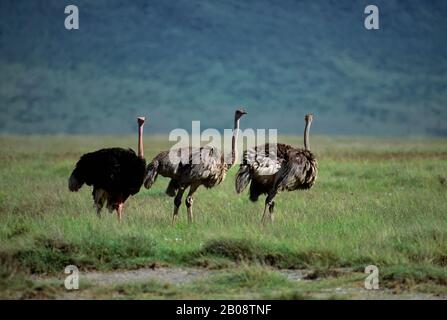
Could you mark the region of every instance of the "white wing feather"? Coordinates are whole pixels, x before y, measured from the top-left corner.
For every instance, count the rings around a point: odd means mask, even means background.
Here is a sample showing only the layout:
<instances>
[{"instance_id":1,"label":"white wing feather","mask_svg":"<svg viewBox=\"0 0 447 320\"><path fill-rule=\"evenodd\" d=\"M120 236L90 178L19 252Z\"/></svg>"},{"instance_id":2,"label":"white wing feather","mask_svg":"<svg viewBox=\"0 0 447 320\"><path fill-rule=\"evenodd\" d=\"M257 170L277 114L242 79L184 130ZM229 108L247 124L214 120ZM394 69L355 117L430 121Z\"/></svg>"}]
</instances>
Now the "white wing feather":
<instances>
[{"instance_id":1,"label":"white wing feather","mask_svg":"<svg viewBox=\"0 0 447 320\"><path fill-rule=\"evenodd\" d=\"M280 170L282 163L281 159L276 156L276 150L272 148L272 150L269 150L269 156L266 157L265 150L248 149L246 155L247 164L251 166L255 174L259 176L270 176L276 174Z\"/></svg>"}]
</instances>

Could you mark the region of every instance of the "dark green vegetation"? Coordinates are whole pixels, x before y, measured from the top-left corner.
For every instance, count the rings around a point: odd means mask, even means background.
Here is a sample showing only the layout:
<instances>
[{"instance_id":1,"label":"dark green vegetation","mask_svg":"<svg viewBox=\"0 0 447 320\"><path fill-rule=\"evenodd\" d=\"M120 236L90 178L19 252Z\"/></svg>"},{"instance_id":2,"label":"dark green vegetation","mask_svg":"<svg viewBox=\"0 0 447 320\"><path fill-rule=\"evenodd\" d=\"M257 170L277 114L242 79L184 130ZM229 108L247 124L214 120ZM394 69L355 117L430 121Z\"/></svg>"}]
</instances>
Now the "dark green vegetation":
<instances>
[{"instance_id":1,"label":"dark green vegetation","mask_svg":"<svg viewBox=\"0 0 447 320\"><path fill-rule=\"evenodd\" d=\"M418 292L445 295L447 256L447 185L443 182L447 175L447 141L443 139L385 139L316 137L311 141L319 161L319 177L314 188L308 191L283 193L278 196L275 224L264 227L260 224L263 202L251 203L246 194L239 196L234 192L234 167L222 185L211 190L199 189L195 204L196 224L190 227L187 223L185 206L181 208L179 223L174 229L170 226L172 199L163 194L168 181L160 177L150 191L145 189L127 202L122 223L118 223L117 217L106 212L98 219L93 208L90 189L84 187L77 193L69 193L66 181L80 154L106 146L135 147L135 137L10 137L2 136L0 140L0 250L1 270L0 289L2 297L53 297L63 291L61 284L36 283L29 278L30 274L61 276L66 265L75 263L81 271L131 269L153 265L172 266L188 266L224 270L208 279L177 285L159 283L118 285L112 296L123 297L227 297L318 298L321 290L349 285L361 289L365 275L361 274L367 264L379 266L381 286L398 293ZM318 280L296 284L274 273L274 269L303 269L314 270L307 278ZM165 138L146 137L146 157L150 159L159 151L168 148ZM90 288L92 296L105 297L108 289ZM338 268L348 268L361 273L339 275ZM283 141L301 145L301 138L285 137Z\"/></svg>"},{"instance_id":2,"label":"dark green vegetation","mask_svg":"<svg viewBox=\"0 0 447 320\"><path fill-rule=\"evenodd\" d=\"M163 1L76 0L80 13L80 28L77 32L64 30L64 7L72 2L56 0L46 0L44 4L22 0L2 0L0 4L0 132L17 133L117 133L134 131L134 117L141 113L157 120L146 127L147 132L160 133L179 127L188 128L191 120L202 120L203 127L230 128L234 108L242 104L250 113L241 126L279 128L282 134L301 134L302 115L313 111L317 116L312 131L318 133L389 135L446 135L447 109L447 43L444 38L447 31L447 3L443 0L428 1L410 0L378 0L374 2L380 9L380 31L366 31L363 25L364 10L369 1L288 0L208 1L193 0Z\"/></svg>"}]
</instances>

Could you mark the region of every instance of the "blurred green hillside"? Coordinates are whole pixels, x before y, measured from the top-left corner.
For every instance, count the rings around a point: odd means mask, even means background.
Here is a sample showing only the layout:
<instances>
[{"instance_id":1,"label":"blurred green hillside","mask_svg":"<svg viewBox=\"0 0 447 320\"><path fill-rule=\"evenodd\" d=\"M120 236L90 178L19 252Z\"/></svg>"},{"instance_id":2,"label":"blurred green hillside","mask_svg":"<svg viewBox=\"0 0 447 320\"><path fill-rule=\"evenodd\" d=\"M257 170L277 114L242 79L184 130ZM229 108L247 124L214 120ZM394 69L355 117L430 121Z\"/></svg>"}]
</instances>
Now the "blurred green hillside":
<instances>
[{"instance_id":1,"label":"blurred green hillside","mask_svg":"<svg viewBox=\"0 0 447 320\"><path fill-rule=\"evenodd\" d=\"M181 0L177 1L59 0L32 1L1 0L0 8L0 133L126 133L135 129L135 115L144 114L151 118L146 130L153 133L163 133L178 127L190 128L192 120L202 120L202 127L229 128L232 124L232 110L242 104L250 114L243 121L243 127L278 128L282 134L302 132L304 113L315 113L313 132L331 134L399 135L447 135L447 1L379 0L373 2L380 8L380 30L368 31L363 26L367 1L299 1L285 0L215 1ZM80 30L68 31L64 28L64 7L75 3L80 9Z\"/></svg>"}]
</instances>

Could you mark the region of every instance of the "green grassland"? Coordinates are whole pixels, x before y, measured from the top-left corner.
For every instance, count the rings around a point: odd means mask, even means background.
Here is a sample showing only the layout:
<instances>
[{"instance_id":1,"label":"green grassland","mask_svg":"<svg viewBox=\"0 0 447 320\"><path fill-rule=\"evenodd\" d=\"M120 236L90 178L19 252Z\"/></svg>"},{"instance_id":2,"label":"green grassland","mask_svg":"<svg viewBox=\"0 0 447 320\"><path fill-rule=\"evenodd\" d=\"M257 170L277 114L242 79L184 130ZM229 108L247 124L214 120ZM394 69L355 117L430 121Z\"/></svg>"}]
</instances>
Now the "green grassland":
<instances>
[{"instance_id":1,"label":"green grassland","mask_svg":"<svg viewBox=\"0 0 447 320\"><path fill-rule=\"evenodd\" d=\"M237 195L234 189L234 176L237 168L232 169L224 183L213 189L200 188L195 197L195 225L188 225L185 206L181 208L179 223L175 228L170 225L173 203L164 193L168 180L160 177L151 190L143 189L126 203L123 222L119 223L116 216L104 212L99 220L93 208L90 188L84 187L77 193L69 193L67 180L80 154L107 146L135 147L135 137L93 136L35 136L31 137L1 136L0 144L0 297L5 298L51 298L63 291L61 283L43 284L31 279L30 275L60 276L67 264L76 264L81 271L131 269L153 265L195 267L222 270L211 278L177 286L153 282L134 285L117 285L106 289L90 288L91 297L146 298L313 298L322 290L353 284L358 287L363 284L365 266L372 264L379 266L381 286L399 292L422 292L437 295L447 295L447 273L447 139L388 139L329 137L314 137L311 145L319 160L319 175L315 187L308 191L282 193L277 197L275 224L263 226L260 222L264 202L250 203L247 194ZM297 285L274 273L275 269L313 269L321 280ZM147 160L170 146L165 137L146 136L145 143ZM353 273L338 277L329 271L348 267ZM301 146L301 137L283 137L283 141Z\"/></svg>"}]
</instances>

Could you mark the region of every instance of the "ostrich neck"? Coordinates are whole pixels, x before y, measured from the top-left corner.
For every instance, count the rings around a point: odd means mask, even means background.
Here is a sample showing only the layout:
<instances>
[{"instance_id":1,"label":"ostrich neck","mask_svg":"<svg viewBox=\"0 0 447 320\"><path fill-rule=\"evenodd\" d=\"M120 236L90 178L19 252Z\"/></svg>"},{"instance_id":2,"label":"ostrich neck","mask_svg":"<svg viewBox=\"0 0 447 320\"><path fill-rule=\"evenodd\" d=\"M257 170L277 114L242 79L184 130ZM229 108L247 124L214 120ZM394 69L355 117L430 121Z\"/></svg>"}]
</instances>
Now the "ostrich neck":
<instances>
[{"instance_id":1,"label":"ostrich neck","mask_svg":"<svg viewBox=\"0 0 447 320\"><path fill-rule=\"evenodd\" d=\"M306 124L304 132L304 146L306 150L310 150L309 135L310 127L311 125L309 121L307 121Z\"/></svg>"},{"instance_id":2,"label":"ostrich neck","mask_svg":"<svg viewBox=\"0 0 447 320\"><path fill-rule=\"evenodd\" d=\"M143 139L143 125L140 125L138 131L138 157L143 158L144 158L144 154Z\"/></svg>"},{"instance_id":3,"label":"ostrich neck","mask_svg":"<svg viewBox=\"0 0 447 320\"><path fill-rule=\"evenodd\" d=\"M239 123L240 119L235 119L234 124L233 134L232 139L232 144L231 155L232 153L230 167L234 165L236 161L237 157L237 143L239 131Z\"/></svg>"}]
</instances>

